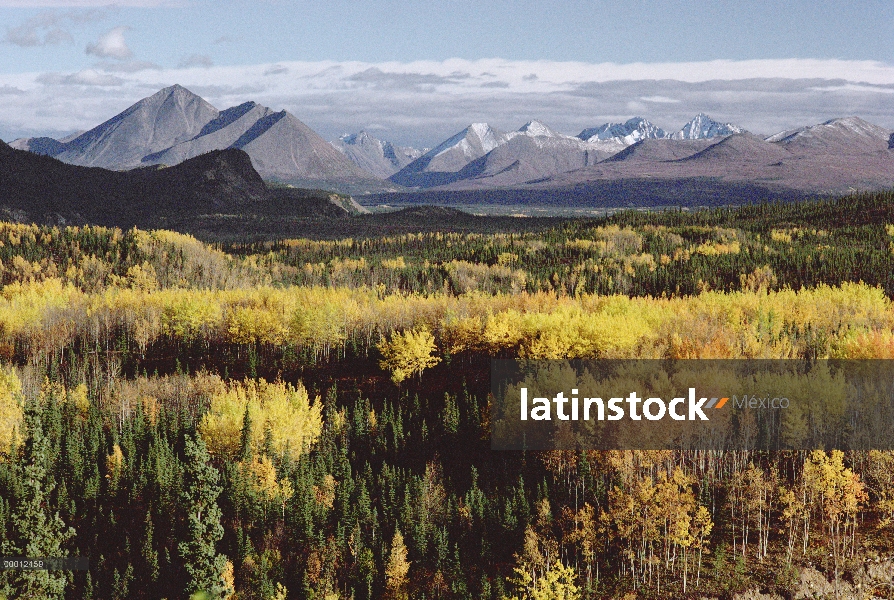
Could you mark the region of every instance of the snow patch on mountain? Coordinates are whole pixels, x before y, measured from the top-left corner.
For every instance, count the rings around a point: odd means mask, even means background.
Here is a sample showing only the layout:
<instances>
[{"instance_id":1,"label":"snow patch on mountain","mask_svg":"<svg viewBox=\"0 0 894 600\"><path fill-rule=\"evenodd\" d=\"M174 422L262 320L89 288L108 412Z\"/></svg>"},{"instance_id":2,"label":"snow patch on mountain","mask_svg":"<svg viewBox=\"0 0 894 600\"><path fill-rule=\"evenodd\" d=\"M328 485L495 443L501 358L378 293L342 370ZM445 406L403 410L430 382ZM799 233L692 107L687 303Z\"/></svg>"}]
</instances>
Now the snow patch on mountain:
<instances>
[{"instance_id":1,"label":"snow patch on mountain","mask_svg":"<svg viewBox=\"0 0 894 600\"><path fill-rule=\"evenodd\" d=\"M619 143L628 146L644 139L661 139L669 137L667 132L641 117L634 117L623 123L607 123L597 127L583 130L577 137L582 140L592 143L609 142Z\"/></svg>"},{"instance_id":2,"label":"snow patch on mountain","mask_svg":"<svg viewBox=\"0 0 894 600\"><path fill-rule=\"evenodd\" d=\"M721 123L714 120L704 113L700 113L688 123L679 131L670 136L673 139L681 140L706 139L721 136L746 133L744 129L729 123Z\"/></svg>"}]
</instances>

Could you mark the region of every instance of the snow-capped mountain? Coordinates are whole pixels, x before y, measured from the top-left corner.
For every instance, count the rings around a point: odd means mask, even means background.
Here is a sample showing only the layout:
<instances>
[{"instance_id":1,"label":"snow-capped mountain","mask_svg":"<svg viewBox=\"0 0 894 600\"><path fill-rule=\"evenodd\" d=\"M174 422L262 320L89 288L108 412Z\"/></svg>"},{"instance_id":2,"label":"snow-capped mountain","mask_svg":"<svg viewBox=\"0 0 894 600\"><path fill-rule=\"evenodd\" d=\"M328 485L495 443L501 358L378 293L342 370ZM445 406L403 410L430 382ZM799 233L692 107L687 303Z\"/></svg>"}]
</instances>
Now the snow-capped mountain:
<instances>
[{"instance_id":1,"label":"snow-capped mountain","mask_svg":"<svg viewBox=\"0 0 894 600\"><path fill-rule=\"evenodd\" d=\"M430 187L445 184L456 180L456 173L472 161L483 156L507 140L507 134L492 127L486 123L473 123L424 154L390 177L391 182L410 187Z\"/></svg>"},{"instance_id":2,"label":"snow-capped mountain","mask_svg":"<svg viewBox=\"0 0 894 600\"><path fill-rule=\"evenodd\" d=\"M598 127L585 129L577 136L579 139L593 143L609 141L619 142L629 146L643 139L660 139L669 137L667 132L641 117L634 117L623 123L607 123Z\"/></svg>"},{"instance_id":3,"label":"snow-capped mountain","mask_svg":"<svg viewBox=\"0 0 894 600\"><path fill-rule=\"evenodd\" d=\"M890 148L894 138L889 130L855 117L832 119L819 124L781 132L766 138L766 141L776 143L786 147L815 151L832 152L874 151Z\"/></svg>"},{"instance_id":4,"label":"snow-capped mountain","mask_svg":"<svg viewBox=\"0 0 894 600\"><path fill-rule=\"evenodd\" d=\"M378 139L364 131L353 134L346 134L330 143L338 150L344 154L355 164L378 177L386 179L421 156L427 151L409 147L394 146L391 142Z\"/></svg>"},{"instance_id":5,"label":"snow-capped mountain","mask_svg":"<svg viewBox=\"0 0 894 600\"><path fill-rule=\"evenodd\" d=\"M548 126L539 120L532 120L527 123L514 132L510 132L506 135L507 140L519 135L524 135L530 137L568 138L569 136L559 133L553 130Z\"/></svg>"},{"instance_id":6,"label":"snow-capped mountain","mask_svg":"<svg viewBox=\"0 0 894 600\"><path fill-rule=\"evenodd\" d=\"M704 113L700 113L678 131L670 136L673 139L681 140L704 139L728 135L745 133L745 130L730 123L721 123L714 120Z\"/></svg>"},{"instance_id":7,"label":"snow-capped mountain","mask_svg":"<svg viewBox=\"0 0 894 600\"><path fill-rule=\"evenodd\" d=\"M624 148L623 144L613 140L591 142L557 132L539 120L531 120L515 131L501 132L485 124L473 124L427 153L391 177L391 181L409 187L433 187L474 180L473 185L486 180L488 185L513 185L594 164Z\"/></svg>"}]
</instances>

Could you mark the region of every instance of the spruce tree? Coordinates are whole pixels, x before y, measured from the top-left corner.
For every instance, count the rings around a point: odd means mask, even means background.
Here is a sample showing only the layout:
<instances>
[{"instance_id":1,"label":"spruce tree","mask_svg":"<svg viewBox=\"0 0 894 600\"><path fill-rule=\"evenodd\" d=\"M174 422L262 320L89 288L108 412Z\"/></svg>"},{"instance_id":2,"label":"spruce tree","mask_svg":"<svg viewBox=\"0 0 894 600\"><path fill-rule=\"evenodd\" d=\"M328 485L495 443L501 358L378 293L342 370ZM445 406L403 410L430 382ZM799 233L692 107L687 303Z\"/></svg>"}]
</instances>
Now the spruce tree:
<instances>
[{"instance_id":1,"label":"spruce tree","mask_svg":"<svg viewBox=\"0 0 894 600\"><path fill-rule=\"evenodd\" d=\"M221 521L222 512L217 503L217 499L222 490L219 473L210 462L210 457L204 442L200 436L186 439L185 452L185 476L182 500L187 509L187 540L179 543L178 548L189 578L186 593L201 592L209 598L226 598L233 593L222 577L227 560L225 556L217 553L216 546L223 536L224 531Z\"/></svg>"},{"instance_id":2,"label":"spruce tree","mask_svg":"<svg viewBox=\"0 0 894 600\"><path fill-rule=\"evenodd\" d=\"M55 484L50 472L50 444L43 432L37 415L33 413L28 416L30 435L18 475L23 483L24 494L12 514L12 537L3 543L0 553L6 556L19 556L33 558L68 556L63 548L64 543L75 535L74 529L66 526L59 514L50 508L50 496ZM62 571L38 570L30 571L2 571L0 583L0 593L6 591L16 598L49 600L62 598L70 576Z\"/></svg>"}]
</instances>

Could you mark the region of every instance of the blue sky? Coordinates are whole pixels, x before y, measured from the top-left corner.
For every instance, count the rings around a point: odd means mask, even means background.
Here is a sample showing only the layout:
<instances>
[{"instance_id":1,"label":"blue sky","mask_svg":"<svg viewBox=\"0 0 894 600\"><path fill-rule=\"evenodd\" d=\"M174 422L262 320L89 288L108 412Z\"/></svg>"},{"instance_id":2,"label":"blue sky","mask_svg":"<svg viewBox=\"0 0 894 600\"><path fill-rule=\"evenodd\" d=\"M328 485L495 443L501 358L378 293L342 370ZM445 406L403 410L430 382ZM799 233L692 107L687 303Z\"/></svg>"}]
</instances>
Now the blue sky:
<instances>
[{"instance_id":1,"label":"blue sky","mask_svg":"<svg viewBox=\"0 0 894 600\"><path fill-rule=\"evenodd\" d=\"M637 115L647 117L666 129L676 129L700 110L763 134L851 113L894 129L894 1L871 0L854 3L814 0L729 2L534 0L334 0L310 2L281 0L125 0L113 6L90 0L0 0L0 139L39 134L59 135L93 126L163 86L180 82L222 109L247 99L290 110L328 139L363 128L399 143L431 146L472 121L486 121L507 130L536 117L565 133Z\"/></svg>"}]
</instances>

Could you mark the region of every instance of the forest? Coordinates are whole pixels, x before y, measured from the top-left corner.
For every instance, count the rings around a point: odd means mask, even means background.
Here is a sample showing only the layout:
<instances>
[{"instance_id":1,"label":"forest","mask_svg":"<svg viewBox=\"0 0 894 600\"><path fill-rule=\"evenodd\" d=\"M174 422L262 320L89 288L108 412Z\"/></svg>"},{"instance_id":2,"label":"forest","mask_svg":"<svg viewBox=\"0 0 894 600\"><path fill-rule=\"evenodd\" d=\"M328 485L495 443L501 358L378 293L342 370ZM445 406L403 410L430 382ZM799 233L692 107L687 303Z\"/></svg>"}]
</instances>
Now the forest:
<instances>
[{"instance_id":1,"label":"forest","mask_svg":"<svg viewBox=\"0 0 894 600\"><path fill-rule=\"evenodd\" d=\"M0 598L454 599L729 598L744 592L788 597L891 597L894 593L894 451L827 449L804 451L493 451L490 440L490 362L491 358L830 359L894 359L894 192L807 203L758 205L700 211L623 212L597 220L566 220L534 229L523 223L500 232L400 231L369 237L209 243L172 231L0 223L0 556L90 558L87 571L0 571Z\"/></svg>"}]
</instances>

